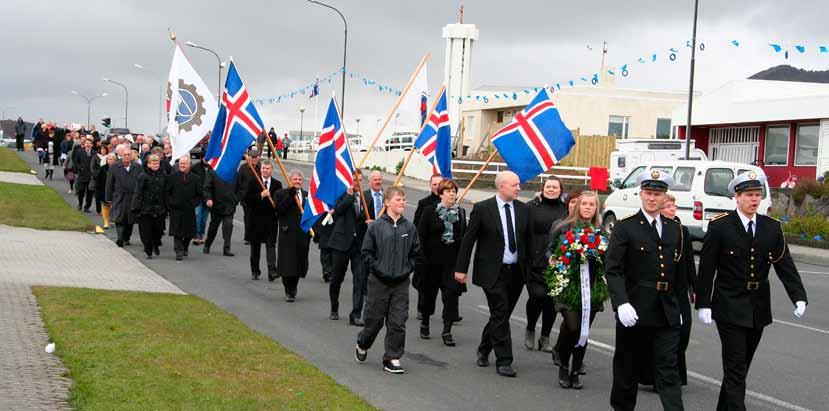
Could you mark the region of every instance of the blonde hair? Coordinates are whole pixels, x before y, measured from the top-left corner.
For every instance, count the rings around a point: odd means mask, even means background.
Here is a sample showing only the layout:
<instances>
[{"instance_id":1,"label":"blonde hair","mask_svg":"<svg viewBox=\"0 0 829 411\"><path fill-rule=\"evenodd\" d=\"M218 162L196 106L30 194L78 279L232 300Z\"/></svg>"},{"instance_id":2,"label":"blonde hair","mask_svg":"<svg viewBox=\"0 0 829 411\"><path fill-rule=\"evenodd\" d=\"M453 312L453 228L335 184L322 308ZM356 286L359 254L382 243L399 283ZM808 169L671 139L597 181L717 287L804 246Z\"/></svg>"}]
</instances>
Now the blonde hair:
<instances>
[{"instance_id":1,"label":"blonde hair","mask_svg":"<svg viewBox=\"0 0 829 411\"><path fill-rule=\"evenodd\" d=\"M665 202L673 202L675 205L676 203L676 198L673 194L669 193L666 193L666 198Z\"/></svg>"},{"instance_id":2,"label":"blonde hair","mask_svg":"<svg viewBox=\"0 0 829 411\"><path fill-rule=\"evenodd\" d=\"M572 226L579 221L584 221L580 214L580 208L585 199L589 197L596 199L596 210L594 215L589 222L589 223L595 227L600 227L601 223L600 210L601 206L598 194L594 191L584 191L575 199L576 203L572 212L556 226L558 228Z\"/></svg>"}]
</instances>

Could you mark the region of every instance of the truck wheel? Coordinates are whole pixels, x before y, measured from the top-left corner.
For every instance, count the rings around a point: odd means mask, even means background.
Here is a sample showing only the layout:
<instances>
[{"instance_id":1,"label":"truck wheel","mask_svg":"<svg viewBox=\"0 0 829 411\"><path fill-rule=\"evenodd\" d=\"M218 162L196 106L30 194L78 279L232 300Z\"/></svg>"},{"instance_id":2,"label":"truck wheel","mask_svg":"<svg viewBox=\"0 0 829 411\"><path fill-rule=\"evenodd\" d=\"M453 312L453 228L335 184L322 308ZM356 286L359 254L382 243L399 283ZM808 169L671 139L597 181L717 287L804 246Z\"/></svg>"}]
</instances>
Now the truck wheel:
<instances>
[{"instance_id":1,"label":"truck wheel","mask_svg":"<svg viewBox=\"0 0 829 411\"><path fill-rule=\"evenodd\" d=\"M609 238L615 225L617 220L616 219L615 215L613 213L609 213L604 217L603 222L603 230Z\"/></svg>"}]
</instances>

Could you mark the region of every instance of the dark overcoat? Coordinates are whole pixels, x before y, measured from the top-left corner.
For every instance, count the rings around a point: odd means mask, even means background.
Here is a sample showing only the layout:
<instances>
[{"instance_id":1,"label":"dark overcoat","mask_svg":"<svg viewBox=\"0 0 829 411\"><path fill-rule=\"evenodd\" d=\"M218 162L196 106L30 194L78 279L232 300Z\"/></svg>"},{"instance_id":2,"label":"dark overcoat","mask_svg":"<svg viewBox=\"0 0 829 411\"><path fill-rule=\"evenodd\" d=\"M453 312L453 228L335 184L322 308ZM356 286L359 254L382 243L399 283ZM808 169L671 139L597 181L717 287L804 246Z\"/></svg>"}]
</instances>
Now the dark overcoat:
<instances>
[{"instance_id":1,"label":"dark overcoat","mask_svg":"<svg viewBox=\"0 0 829 411\"><path fill-rule=\"evenodd\" d=\"M128 172L122 163L115 163L111 167L107 177L106 188L106 201L112 203L111 212L111 217L112 221L118 224L134 224L134 217L131 212L131 202L139 177L142 173L141 167L135 163L131 164Z\"/></svg>"},{"instance_id":2,"label":"dark overcoat","mask_svg":"<svg viewBox=\"0 0 829 411\"><path fill-rule=\"evenodd\" d=\"M288 188L279 191L276 198L277 212L279 216L278 220L277 273L284 277L305 277L308 270L310 235L300 228L301 213L296 202L296 189ZM302 190L303 203L309 199L306 191Z\"/></svg>"},{"instance_id":3,"label":"dark overcoat","mask_svg":"<svg viewBox=\"0 0 829 411\"><path fill-rule=\"evenodd\" d=\"M186 173L175 171L167 177L167 202L170 213L169 235L174 237L187 238L191 238L195 236L195 208L202 200L202 182L198 175L190 172Z\"/></svg>"},{"instance_id":4,"label":"dark overcoat","mask_svg":"<svg viewBox=\"0 0 829 411\"><path fill-rule=\"evenodd\" d=\"M276 242L277 230L277 215L275 207L277 194L282 187L282 183L271 176L269 189L270 195L274 202L274 206L267 198L261 198L262 187L256 178L253 177L246 180L249 187L242 191L246 194L245 202L250 209L250 215L247 221L248 225L245 230L249 241L253 242L266 243L270 240Z\"/></svg>"}]
</instances>

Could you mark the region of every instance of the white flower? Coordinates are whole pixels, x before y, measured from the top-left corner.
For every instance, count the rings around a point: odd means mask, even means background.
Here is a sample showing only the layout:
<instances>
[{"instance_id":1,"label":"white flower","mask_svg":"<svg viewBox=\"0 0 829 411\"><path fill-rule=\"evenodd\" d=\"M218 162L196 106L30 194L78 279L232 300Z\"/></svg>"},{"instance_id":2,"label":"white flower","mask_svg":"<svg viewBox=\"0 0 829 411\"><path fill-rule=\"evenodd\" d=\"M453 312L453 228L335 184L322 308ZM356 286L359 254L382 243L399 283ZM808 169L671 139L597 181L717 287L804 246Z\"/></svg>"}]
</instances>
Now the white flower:
<instances>
[{"instance_id":1,"label":"white flower","mask_svg":"<svg viewBox=\"0 0 829 411\"><path fill-rule=\"evenodd\" d=\"M49 343L45 348L45 352L50 354L55 352L55 343Z\"/></svg>"}]
</instances>

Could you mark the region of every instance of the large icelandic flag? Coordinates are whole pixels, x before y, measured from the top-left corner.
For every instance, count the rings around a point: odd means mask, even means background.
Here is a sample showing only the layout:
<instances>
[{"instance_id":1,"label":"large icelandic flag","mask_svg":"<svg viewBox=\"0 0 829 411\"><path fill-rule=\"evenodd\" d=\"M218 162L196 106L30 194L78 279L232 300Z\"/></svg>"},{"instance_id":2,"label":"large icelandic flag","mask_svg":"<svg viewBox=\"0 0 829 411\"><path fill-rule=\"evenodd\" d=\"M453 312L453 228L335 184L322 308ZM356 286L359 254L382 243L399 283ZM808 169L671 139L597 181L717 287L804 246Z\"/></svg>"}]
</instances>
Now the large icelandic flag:
<instances>
[{"instance_id":1,"label":"large icelandic flag","mask_svg":"<svg viewBox=\"0 0 829 411\"><path fill-rule=\"evenodd\" d=\"M204 82L190 64L180 47L176 44L170 73L168 78L166 108L168 115L168 123L167 128L172 148L172 157L175 161L188 153L194 146L205 137L212 127L218 111L215 99Z\"/></svg>"},{"instance_id":2,"label":"large icelandic flag","mask_svg":"<svg viewBox=\"0 0 829 411\"><path fill-rule=\"evenodd\" d=\"M204 159L223 181L233 181L240 161L243 157L246 150L256 138L263 132L264 124L254 105L253 101L240 77L233 61L231 61L228 71L217 118Z\"/></svg>"},{"instance_id":3,"label":"large icelandic flag","mask_svg":"<svg viewBox=\"0 0 829 411\"><path fill-rule=\"evenodd\" d=\"M446 99L445 87L442 87L436 104L434 110L430 115L420 134L416 140L414 145L433 167L434 174L438 174L446 178L452 178L451 163L451 136L447 102Z\"/></svg>"},{"instance_id":4,"label":"large icelandic flag","mask_svg":"<svg viewBox=\"0 0 829 411\"><path fill-rule=\"evenodd\" d=\"M305 203L300 225L303 230L308 232L319 218L331 208L342 194L353 184L353 174L354 166L351 158L346 136L341 124L340 116L334 99L332 98L328 108L319 140L319 147L316 155L314 168L310 183L309 198Z\"/></svg>"},{"instance_id":5,"label":"large icelandic flag","mask_svg":"<svg viewBox=\"0 0 829 411\"><path fill-rule=\"evenodd\" d=\"M570 151L575 144L572 134L563 122L556 107L550 99L546 89L542 88L528 106L516 115L510 123L491 136L491 142L495 146L510 169L518 175L521 182L529 180L548 170L563 159Z\"/></svg>"}]
</instances>

